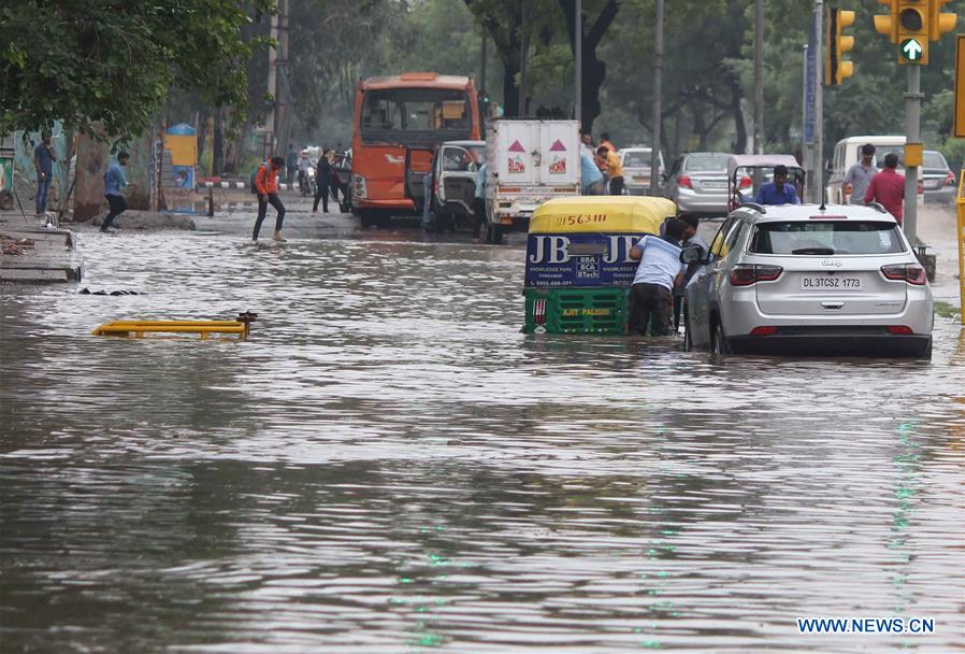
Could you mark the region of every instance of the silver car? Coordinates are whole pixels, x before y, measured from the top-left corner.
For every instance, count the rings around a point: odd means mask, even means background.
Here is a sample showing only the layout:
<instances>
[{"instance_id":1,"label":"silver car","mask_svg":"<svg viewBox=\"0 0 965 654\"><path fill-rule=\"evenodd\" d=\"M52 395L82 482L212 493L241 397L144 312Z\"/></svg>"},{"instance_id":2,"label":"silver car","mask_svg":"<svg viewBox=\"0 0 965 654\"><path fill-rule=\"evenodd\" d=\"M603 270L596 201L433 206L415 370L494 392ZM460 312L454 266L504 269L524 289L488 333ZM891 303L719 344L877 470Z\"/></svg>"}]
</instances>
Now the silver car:
<instances>
[{"instance_id":1,"label":"silver car","mask_svg":"<svg viewBox=\"0 0 965 654\"><path fill-rule=\"evenodd\" d=\"M685 249L680 260L698 266L685 289L685 347L707 347L720 354L795 352L841 355L874 354L931 358L934 301L925 273L893 217L877 204L869 207L844 205L821 208L811 205L758 206L750 203L728 215L703 260L696 250Z\"/></svg>"},{"instance_id":2,"label":"silver car","mask_svg":"<svg viewBox=\"0 0 965 654\"><path fill-rule=\"evenodd\" d=\"M676 160L672 166L666 182L666 196L678 206L679 210L706 216L725 216L728 210L728 185L727 164L730 154L718 153L703 153L699 152L685 155Z\"/></svg>"}]
</instances>

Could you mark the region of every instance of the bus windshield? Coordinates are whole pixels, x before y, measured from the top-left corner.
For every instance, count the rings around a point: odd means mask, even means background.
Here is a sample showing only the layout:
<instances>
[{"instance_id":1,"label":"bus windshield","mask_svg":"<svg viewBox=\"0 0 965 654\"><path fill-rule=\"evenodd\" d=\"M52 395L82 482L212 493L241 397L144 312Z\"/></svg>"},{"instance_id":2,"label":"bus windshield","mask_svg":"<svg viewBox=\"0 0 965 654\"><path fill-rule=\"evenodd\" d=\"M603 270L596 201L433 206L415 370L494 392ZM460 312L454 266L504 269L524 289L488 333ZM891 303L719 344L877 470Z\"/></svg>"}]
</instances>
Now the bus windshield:
<instances>
[{"instance_id":1,"label":"bus windshield","mask_svg":"<svg viewBox=\"0 0 965 654\"><path fill-rule=\"evenodd\" d=\"M360 125L360 134L363 142L408 144L417 143L436 143L441 141L471 139L472 115L469 105L467 93L461 90L422 88L404 88L367 91L364 96Z\"/></svg>"}]
</instances>

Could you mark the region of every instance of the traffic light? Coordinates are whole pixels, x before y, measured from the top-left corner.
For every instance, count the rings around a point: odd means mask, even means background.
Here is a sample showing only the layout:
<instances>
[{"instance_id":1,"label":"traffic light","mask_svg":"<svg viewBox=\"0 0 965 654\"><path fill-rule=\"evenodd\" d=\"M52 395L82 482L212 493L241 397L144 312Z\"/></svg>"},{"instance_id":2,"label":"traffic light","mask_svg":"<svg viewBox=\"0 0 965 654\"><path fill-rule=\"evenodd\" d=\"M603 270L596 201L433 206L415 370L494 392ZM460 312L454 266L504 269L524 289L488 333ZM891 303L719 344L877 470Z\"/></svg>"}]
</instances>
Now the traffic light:
<instances>
[{"instance_id":1,"label":"traffic light","mask_svg":"<svg viewBox=\"0 0 965 654\"><path fill-rule=\"evenodd\" d=\"M957 15L953 13L942 12L944 5L948 4L952 0L928 0L928 31L930 40L937 41L945 34L954 30L957 20Z\"/></svg>"},{"instance_id":2,"label":"traffic light","mask_svg":"<svg viewBox=\"0 0 965 654\"><path fill-rule=\"evenodd\" d=\"M929 9L934 0L897 0L897 23L899 54L899 64L906 64L927 65L928 61L929 19Z\"/></svg>"},{"instance_id":3,"label":"traffic light","mask_svg":"<svg viewBox=\"0 0 965 654\"><path fill-rule=\"evenodd\" d=\"M874 15L874 21L875 28L878 33L887 36L892 43L898 44L898 21L897 17L898 13L898 0L878 0L880 4L886 5L889 9L889 15Z\"/></svg>"},{"instance_id":4,"label":"traffic light","mask_svg":"<svg viewBox=\"0 0 965 654\"><path fill-rule=\"evenodd\" d=\"M844 28L850 27L855 21L855 12L841 9L831 9L829 12L827 28L827 47L825 55L825 85L840 85L844 79L853 75L854 71L854 65L852 61L844 59L844 54L852 50L854 46L855 40L853 36L843 35Z\"/></svg>"}]
</instances>

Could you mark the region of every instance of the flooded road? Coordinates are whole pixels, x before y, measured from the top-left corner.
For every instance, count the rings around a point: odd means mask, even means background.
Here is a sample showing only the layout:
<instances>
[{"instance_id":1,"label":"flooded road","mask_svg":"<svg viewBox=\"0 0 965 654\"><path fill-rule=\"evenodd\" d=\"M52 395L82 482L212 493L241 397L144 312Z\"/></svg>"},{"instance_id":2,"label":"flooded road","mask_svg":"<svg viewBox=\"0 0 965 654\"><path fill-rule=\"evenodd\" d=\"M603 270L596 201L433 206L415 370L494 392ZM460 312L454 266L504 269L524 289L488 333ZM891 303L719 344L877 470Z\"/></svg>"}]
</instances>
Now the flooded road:
<instances>
[{"instance_id":1,"label":"flooded road","mask_svg":"<svg viewBox=\"0 0 965 654\"><path fill-rule=\"evenodd\" d=\"M246 221L232 233L80 235L89 289L139 291L129 296L78 295L78 287L7 287L0 289L0 430L0 653L13 652L573 652L962 652L965 596L965 342L951 319L938 318L933 361L715 358L663 342L593 337L522 336L522 248L424 241L417 231L345 233L330 239L304 229L283 246L249 244ZM98 324L121 318L220 318L248 309L260 315L245 343L95 338L88 334ZM933 618L936 630L921 634L802 635L798 617Z\"/></svg>"}]
</instances>

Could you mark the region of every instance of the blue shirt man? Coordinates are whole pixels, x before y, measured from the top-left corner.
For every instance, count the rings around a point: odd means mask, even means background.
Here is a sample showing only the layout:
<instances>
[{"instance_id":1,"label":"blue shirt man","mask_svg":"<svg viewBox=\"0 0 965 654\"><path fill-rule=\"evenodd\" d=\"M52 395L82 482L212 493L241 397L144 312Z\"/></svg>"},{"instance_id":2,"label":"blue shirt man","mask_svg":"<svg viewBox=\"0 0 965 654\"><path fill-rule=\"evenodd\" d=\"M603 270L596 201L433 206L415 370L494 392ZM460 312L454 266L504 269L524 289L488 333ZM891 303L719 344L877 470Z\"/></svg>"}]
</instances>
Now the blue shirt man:
<instances>
[{"instance_id":1,"label":"blue shirt man","mask_svg":"<svg viewBox=\"0 0 965 654\"><path fill-rule=\"evenodd\" d=\"M482 163L476 173L475 184L475 199L485 200L486 186L486 175L487 165L486 163Z\"/></svg>"},{"instance_id":2,"label":"blue shirt man","mask_svg":"<svg viewBox=\"0 0 965 654\"><path fill-rule=\"evenodd\" d=\"M41 214L45 213L49 188L52 180L53 172L53 168L52 163L57 160L56 154L51 144L51 136L45 132L42 137L42 142L34 149L34 161L37 174L38 186L38 190L36 198L36 213Z\"/></svg>"},{"instance_id":3,"label":"blue shirt man","mask_svg":"<svg viewBox=\"0 0 965 654\"><path fill-rule=\"evenodd\" d=\"M581 165L581 187L583 195L603 195L603 174L596 165L592 157L581 149L580 161Z\"/></svg>"},{"instance_id":4,"label":"blue shirt man","mask_svg":"<svg viewBox=\"0 0 965 654\"><path fill-rule=\"evenodd\" d=\"M793 185L787 183L788 175L788 170L786 166L782 165L777 165L774 169L774 182L763 184L760 188L754 200L757 204L766 205L801 204L800 203Z\"/></svg>"},{"instance_id":5,"label":"blue shirt man","mask_svg":"<svg viewBox=\"0 0 965 654\"><path fill-rule=\"evenodd\" d=\"M110 164L104 176L104 194L108 202L110 210L101 227L100 232L108 232L117 217L127 209L126 202L121 192L121 188L134 185L127 181L122 168L128 164L129 154L125 152L120 152L116 161Z\"/></svg>"},{"instance_id":6,"label":"blue shirt man","mask_svg":"<svg viewBox=\"0 0 965 654\"><path fill-rule=\"evenodd\" d=\"M110 164L104 176L104 196L122 196L121 188L125 187L129 185L123 172L122 165L126 165L127 161L126 153L122 153L117 160Z\"/></svg>"}]
</instances>

